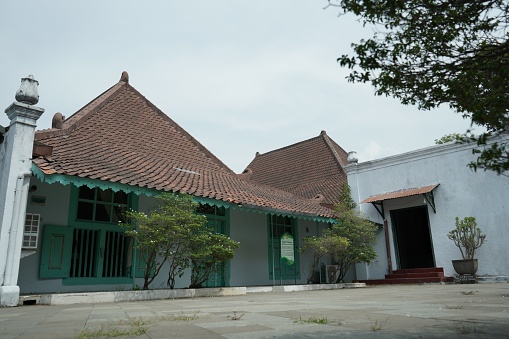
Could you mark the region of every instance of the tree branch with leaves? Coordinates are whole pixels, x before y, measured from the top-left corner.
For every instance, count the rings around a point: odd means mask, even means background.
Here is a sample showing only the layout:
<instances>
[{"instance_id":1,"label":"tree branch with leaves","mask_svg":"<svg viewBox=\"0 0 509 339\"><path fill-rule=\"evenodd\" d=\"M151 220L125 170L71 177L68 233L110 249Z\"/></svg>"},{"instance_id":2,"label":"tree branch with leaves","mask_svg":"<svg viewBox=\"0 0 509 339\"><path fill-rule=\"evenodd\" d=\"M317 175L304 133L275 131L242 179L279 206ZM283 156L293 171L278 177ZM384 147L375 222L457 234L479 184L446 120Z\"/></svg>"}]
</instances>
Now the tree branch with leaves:
<instances>
[{"instance_id":1,"label":"tree branch with leaves","mask_svg":"<svg viewBox=\"0 0 509 339\"><path fill-rule=\"evenodd\" d=\"M174 289L176 276L181 276L184 270L190 266L190 251L195 235L206 224L206 217L195 213L198 203L194 202L192 196L185 194L164 193L156 197L159 202L158 206L147 214L134 211L126 211L129 222L119 225L125 229L125 234L136 240L137 247L141 253L140 257L145 267L143 289L147 289L159 273L165 263L169 261L168 286Z\"/></svg>"},{"instance_id":2,"label":"tree branch with leaves","mask_svg":"<svg viewBox=\"0 0 509 339\"><path fill-rule=\"evenodd\" d=\"M395 97L405 104L417 105L421 110L430 110L445 104L465 118L470 119L472 124L486 127L486 132L473 138L478 147L474 152L480 157L469 165L474 169L492 170L499 174L509 171L509 139L503 138L485 148L488 138L506 135L509 131L509 36L508 32L509 18L509 2L502 0L327 0L327 7L339 8L341 16L350 13L359 17L364 26L372 26L375 31L371 38L352 44L353 55L344 54L337 59L340 65L352 70L347 79L352 82L371 83L375 89L375 94Z\"/></svg>"},{"instance_id":3,"label":"tree branch with leaves","mask_svg":"<svg viewBox=\"0 0 509 339\"><path fill-rule=\"evenodd\" d=\"M330 228L325 231L325 237L340 237L347 240L347 245L344 251L337 253L332 259L338 266L337 282L341 282L345 277L347 272L354 264L362 262L368 264L378 256L373 247L376 241L377 226L366 218L356 207L356 204L351 197L351 192L350 188L347 184L343 184L339 198L339 203L335 205L336 223Z\"/></svg>"},{"instance_id":4,"label":"tree branch with leaves","mask_svg":"<svg viewBox=\"0 0 509 339\"><path fill-rule=\"evenodd\" d=\"M201 288L204 284L214 272L220 272L228 260L233 258L235 249L239 248L239 243L222 234L215 233L211 227L204 226L198 230L193 236L193 241L191 245L190 257L192 265L191 279L190 288Z\"/></svg>"}]
</instances>

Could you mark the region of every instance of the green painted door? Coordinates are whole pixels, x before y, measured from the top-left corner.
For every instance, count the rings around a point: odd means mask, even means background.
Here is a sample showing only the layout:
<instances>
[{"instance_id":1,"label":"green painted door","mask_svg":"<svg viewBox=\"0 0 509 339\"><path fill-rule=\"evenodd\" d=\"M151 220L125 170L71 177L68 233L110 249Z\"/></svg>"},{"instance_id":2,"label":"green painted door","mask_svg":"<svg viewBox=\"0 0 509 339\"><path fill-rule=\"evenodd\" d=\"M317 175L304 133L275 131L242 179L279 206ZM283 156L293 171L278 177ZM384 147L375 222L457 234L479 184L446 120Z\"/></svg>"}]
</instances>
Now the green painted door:
<instances>
[{"instance_id":1,"label":"green painted door","mask_svg":"<svg viewBox=\"0 0 509 339\"><path fill-rule=\"evenodd\" d=\"M295 280L300 278L300 273L298 269L299 265L299 259L298 250L295 244L297 243L297 236L296 227L290 218L281 216L270 216L269 219L268 242L269 256L269 279L273 281L276 284L282 280ZM293 238L294 244L293 252L294 258L294 262L292 263L283 258L281 252L281 240L284 234L289 234Z\"/></svg>"}]
</instances>

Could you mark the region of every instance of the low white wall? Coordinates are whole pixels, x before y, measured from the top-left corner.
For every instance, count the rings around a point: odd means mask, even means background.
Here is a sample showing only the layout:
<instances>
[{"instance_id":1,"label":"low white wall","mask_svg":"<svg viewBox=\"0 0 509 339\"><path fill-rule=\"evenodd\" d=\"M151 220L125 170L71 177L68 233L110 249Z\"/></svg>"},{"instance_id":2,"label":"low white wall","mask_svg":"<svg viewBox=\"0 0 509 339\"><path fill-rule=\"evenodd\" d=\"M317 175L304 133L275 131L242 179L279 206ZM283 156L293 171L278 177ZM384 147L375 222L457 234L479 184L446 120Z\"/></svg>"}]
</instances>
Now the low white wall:
<instances>
[{"instance_id":1,"label":"low white wall","mask_svg":"<svg viewBox=\"0 0 509 339\"><path fill-rule=\"evenodd\" d=\"M210 297L233 296L244 295L248 293L279 293L318 290L327 290L357 288L363 288L367 286L363 283L343 283L341 284L326 284L304 285L271 286L261 287L227 287L213 288L193 289L163 290L127 291L88 293L77 293L47 294L27 296L20 298L20 306L26 301L34 301L38 304L49 305L60 305L98 303L125 302L145 300L177 299L186 298Z\"/></svg>"},{"instance_id":2,"label":"low white wall","mask_svg":"<svg viewBox=\"0 0 509 339\"><path fill-rule=\"evenodd\" d=\"M40 298L40 304L51 305L64 305L80 303L81 304L94 303L123 302L147 300L175 299L186 298L207 297L230 296L242 295L246 294L246 287L229 287L227 288L215 288L193 289L157 290L129 291L90 293L54 294L42 295Z\"/></svg>"}]
</instances>

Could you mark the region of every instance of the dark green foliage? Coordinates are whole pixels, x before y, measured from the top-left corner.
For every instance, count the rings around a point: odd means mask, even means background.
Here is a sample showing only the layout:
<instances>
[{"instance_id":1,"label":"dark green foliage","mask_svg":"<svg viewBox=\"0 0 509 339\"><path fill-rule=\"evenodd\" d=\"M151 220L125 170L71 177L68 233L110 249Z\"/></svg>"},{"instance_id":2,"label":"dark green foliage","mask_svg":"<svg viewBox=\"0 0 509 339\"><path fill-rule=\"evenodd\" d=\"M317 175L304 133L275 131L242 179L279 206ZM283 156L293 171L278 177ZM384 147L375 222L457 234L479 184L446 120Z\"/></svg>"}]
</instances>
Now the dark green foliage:
<instances>
[{"instance_id":1,"label":"dark green foliage","mask_svg":"<svg viewBox=\"0 0 509 339\"><path fill-rule=\"evenodd\" d=\"M337 282L342 281L347 271L354 264L363 262L368 264L378 256L373 247L376 241L376 236L377 228L375 224L364 217L361 212L357 209L354 201L352 200L350 188L347 184L343 184L340 196L340 201L335 207L337 223L325 232L325 236L335 236L344 238L348 241L348 245L344 251L337 254L332 260L338 265Z\"/></svg>"},{"instance_id":2,"label":"dark green foliage","mask_svg":"<svg viewBox=\"0 0 509 339\"><path fill-rule=\"evenodd\" d=\"M212 273L220 271L227 261L233 258L235 249L239 248L239 244L225 235L215 233L213 229L205 226L196 232L193 236L193 241L191 244L190 257L192 264L191 281L190 288L200 288L208 279Z\"/></svg>"},{"instance_id":3,"label":"dark green foliage","mask_svg":"<svg viewBox=\"0 0 509 339\"><path fill-rule=\"evenodd\" d=\"M197 205L193 200L192 195L164 193L156 197L160 202L157 208L153 210L148 214L132 211L127 212L129 224L119 224L126 229L126 234L134 238L140 251L144 254L142 258L146 266L143 289L148 289L150 284L159 273L164 263L168 260L170 265L168 282L169 288L174 288L175 276L181 276L186 267L190 267L190 248L196 233L206 225L206 217L195 213Z\"/></svg>"},{"instance_id":4,"label":"dark green foliage","mask_svg":"<svg viewBox=\"0 0 509 339\"><path fill-rule=\"evenodd\" d=\"M300 249L300 253L311 254L312 260L308 270L306 279L308 284L313 282L313 277L316 271L318 271L320 260L326 253L325 249L323 248L322 243L323 237L308 236L303 239L303 243Z\"/></svg>"},{"instance_id":5,"label":"dark green foliage","mask_svg":"<svg viewBox=\"0 0 509 339\"><path fill-rule=\"evenodd\" d=\"M451 142L460 142L463 140L464 136L458 133L453 133L442 136L440 139L435 139L435 144L443 144Z\"/></svg>"},{"instance_id":6,"label":"dark green foliage","mask_svg":"<svg viewBox=\"0 0 509 339\"><path fill-rule=\"evenodd\" d=\"M309 283L313 282L313 275L318 269L320 259L324 256L328 256L334 264L335 263L339 262L346 252L349 245L348 238L337 235L332 232L326 231L324 235L320 237L306 237L301 248L301 253L310 253L312 256L312 260L307 277L307 282ZM326 273L329 274L329 281L335 281L337 278L338 269L334 268Z\"/></svg>"},{"instance_id":7,"label":"dark green foliage","mask_svg":"<svg viewBox=\"0 0 509 339\"><path fill-rule=\"evenodd\" d=\"M329 0L329 6L339 7L342 14L352 13L360 18L364 25L373 26L375 32L371 38L352 44L354 55L341 55L337 62L351 70L348 80L352 82L369 82L374 86L376 95L394 96L404 104L414 104L426 111L444 104L471 120L472 124L484 126L488 132L470 138L479 148L473 152L479 154L478 160L469 165L475 170L480 168L502 174L509 170L509 141L497 138L497 143L487 145L487 138L506 134L509 128L509 44L507 31L509 20L509 2L501 0Z\"/></svg>"},{"instance_id":8,"label":"dark green foliage","mask_svg":"<svg viewBox=\"0 0 509 339\"><path fill-rule=\"evenodd\" d=\"M326 229L321 237L306 237L300 252L312 254L312 262L307 279L311 281L313 272L317 269L320 259L324 256L329 257L335 266L331 267L327 273L330 281L342 282L349 268L356 263L364 262L369 264L377 255L373 247L376 240L376 235L377 229L376 225L368 220L356 209L356 205L351 196L350 187L344 184L339 199L341 200L335 207L337 223Z\"/></svg>"}]
</instances>

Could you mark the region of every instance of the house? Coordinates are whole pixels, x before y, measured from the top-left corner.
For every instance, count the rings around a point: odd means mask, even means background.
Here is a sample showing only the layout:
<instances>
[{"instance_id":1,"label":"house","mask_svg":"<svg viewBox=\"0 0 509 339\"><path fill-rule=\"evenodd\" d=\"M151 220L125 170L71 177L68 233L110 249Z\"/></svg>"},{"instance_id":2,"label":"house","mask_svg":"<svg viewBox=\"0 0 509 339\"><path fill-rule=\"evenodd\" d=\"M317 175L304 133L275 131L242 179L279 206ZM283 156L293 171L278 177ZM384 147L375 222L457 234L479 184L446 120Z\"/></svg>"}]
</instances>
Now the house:
<instances>
[{"instance_id":1,"label":"house","mask_svg":"<svg viewBox=\"0 0 509 339\"><path fill-rule=\"evenodd\" d=\"M200 212L207 215L209 225L240 243L240 248L223 271L210 279L207 286L243 286L306 283L306 269L309 259L298 252L299 244L306 235L316 235L333 221L333 213L318 200L295 194L276 187L260 184L234 172L129 84L128 74L124 72L118 82L66 119L59 112L54 115L52 128L35 132L35 143L28 138L17 141L25 145L25 161L33 175L27 179L24 187L26 206L26 217L19 220L20 229L25 228L21 256L13 260L2 253L0 271L5 273L5 266L19 267L8 283L19 289L18 293L67 292L130 289L140 285L143 267L139 266L129 240L117 223L123 219L120 210L127 208L148 211L157 203L153 197L161 192L181 192L191 194L201 205ZM295 264L290 266L281 262L280 238L285 233L292 234L294 245L293 252ZM151 288L165 287L167 278L162 274L152 283ZM189 283L189 272L176 282L176 287L187 287ZM9 243L7 226L2 226L1 242ZM2 285L3 294L2 305L6 304L10 290ZM15 137L10 132L16 128L13 120L6 138ZM22 104L33 110L39 109L29 104ZM35 128L35 118L31 126Z\"/></svg>"},{"instance_id":2,"label":"house","mask_svg":"<svg viewBox=\"0 0 509 339\"><path fill-rule=\"evenodd\" d=\"M354 199L369 219L383 226L377 233L377 260L369 265L359 264L349 272L348 280L382 279L397 269L426 268L443 268L446 275L454 275L450 259L459 259L459 252L446 235L454 226L455 217L475 216L489 242L476 252L480 265L478 273L483 279L509 279L509 249L504 245L509 236L507 225L509 193L507 178L490 172L472 172L465 165L475 158L469 145L444 144L359 164L352 154L348 154L323 131L316 137L279 149L256 156L243 173L237 175L175 122L157 108L130 84L128 75L125 71L118 82L66 119L59 112L54 115L51 129L35 131L37 120L45 111L35 106L38 97L33 77L24 78L15 102L5 110L12 122L0 139L0 306L16 306L20 294L132 289L142 285L143 267L135 248L118 224L123 218L121 210L128 208L146 212L156 205L155 196L162 192L179 192L191 194L200 205L199 212L207 216L209 226L239 242L240 247L227 265L207 282L207 286L255 286L289 284L305 284L311 258L298 252L305 236L318 235L335 220L331 208L337 201L341 185L348 181ZM291 251L295 264L290 266L281 260L281 239L284 233L292 236ZM151 288L165 288L167 278L162 274L152 283ZM190 271L176 282L176 288L188 287Z\"/></svg>"},{"instance_id":3,"label":"house","mask_svg":"<svg viewBox=\"0 0 509 339\"><path fill-rule=\"evenodd\" d=\"M384 225L384 232L379 233L376 249L379 256L376 262L369 265L357 264L356 271L357 279L366 280L384 279L385 275L397 269L434 268L443 268L446 276L455 276L451 260L462 259L459 249L446 236L455 226L455 218L476 217L478 226L487 236L487 242L475 252L480 266L477 273L480 280L509 280L509 250L507 243L509 236L509 181L506 176L498 175L491 171L473 171L466 166L478 156L473 153L471 144L457 144L452 142L375 160L359 163L352 154L349 163L345 168L354 200L359 204L361 209L371 220ZM503 136L501 140L507 140L508 136Z\"/></svg>"}]
</instances>

